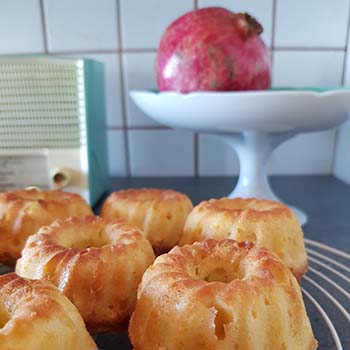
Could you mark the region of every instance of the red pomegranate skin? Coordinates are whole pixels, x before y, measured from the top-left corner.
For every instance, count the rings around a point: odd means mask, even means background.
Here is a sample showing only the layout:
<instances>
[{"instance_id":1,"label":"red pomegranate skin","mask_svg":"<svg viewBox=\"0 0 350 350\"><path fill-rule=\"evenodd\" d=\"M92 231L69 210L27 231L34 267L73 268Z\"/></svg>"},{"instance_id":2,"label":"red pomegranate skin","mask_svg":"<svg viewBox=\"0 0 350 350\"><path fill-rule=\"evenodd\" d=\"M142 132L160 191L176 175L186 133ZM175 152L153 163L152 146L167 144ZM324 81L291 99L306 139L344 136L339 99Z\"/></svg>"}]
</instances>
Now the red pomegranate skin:
<instances>
[{"instance_id":1,"label":"red pomegranate skin","mask_svg":"<svg viewBox=\"0 0 350 350\"><path fill-rule=\"evenodd\" d=\"M168 27L162 37L157 53L156 70L158 87L160 91L174 91L185 93L196 91L203 91L260 90L269 88L271 84L271 73L269 52L259 34L262 32L262 28L256 20L247 14L237 14L220 7L213 7L193 11L181 16Z\"/></svg>"}]
</instances>

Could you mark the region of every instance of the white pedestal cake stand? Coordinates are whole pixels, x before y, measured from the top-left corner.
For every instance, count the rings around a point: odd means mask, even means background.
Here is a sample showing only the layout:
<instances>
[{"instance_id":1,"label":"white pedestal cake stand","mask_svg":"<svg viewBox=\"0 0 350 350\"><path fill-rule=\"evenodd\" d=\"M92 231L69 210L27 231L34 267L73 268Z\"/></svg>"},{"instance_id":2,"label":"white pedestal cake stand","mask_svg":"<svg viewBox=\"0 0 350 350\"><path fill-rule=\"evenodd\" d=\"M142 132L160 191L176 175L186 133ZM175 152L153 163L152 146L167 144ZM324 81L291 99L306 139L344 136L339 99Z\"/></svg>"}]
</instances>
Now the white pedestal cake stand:
<instances>
[{"instance_id":1,"label":"white pedestal cake stand","mask_svg":"<svg viewBox=\"0 0 350 350\"><path fill-rule=\"evenodd\" d=\"M202 133L213 134L223 139L237 152L240 162L240 171L238 183L228 197L254 197L281 201L274 193L269 185L266 168L267 162L274 149L280 144L298 133L325 130L338 126L349 118L350 102L350 90L340 89L321 92L306 90L283 90L240 92L199 92L187 94L181 94L173 92L160 93L148 91L131 91L131 96L137 105L147 114L159 123L175 128L186 129ZM302 225L307 221L307 216L299 209L292 207Z\"/></svg>"}]
</instances>

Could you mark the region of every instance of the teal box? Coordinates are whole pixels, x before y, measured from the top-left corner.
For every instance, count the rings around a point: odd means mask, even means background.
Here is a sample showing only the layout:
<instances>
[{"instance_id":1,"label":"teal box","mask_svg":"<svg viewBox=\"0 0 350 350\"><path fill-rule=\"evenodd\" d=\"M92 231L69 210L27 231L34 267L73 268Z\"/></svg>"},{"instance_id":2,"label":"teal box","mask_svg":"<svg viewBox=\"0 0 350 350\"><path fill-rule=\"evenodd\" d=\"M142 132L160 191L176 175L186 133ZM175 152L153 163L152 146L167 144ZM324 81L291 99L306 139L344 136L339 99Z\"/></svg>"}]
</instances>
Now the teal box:
<instances>
[{"instance_id":1,"label":"teal box","mask_svg":"<svg viewBox=\"0 0 350 350\"><path fill-rule=\"evenodd\" d=\"M61 189L81 194L93 206L108 188L108 171L104 79L104 67L102 63L88 59L59 58L51 56L42 55L38 56L0 56L0 165L0 191L33 186L42 188Z\"/></svg>"},{"instance_id":2,"label":"teal box","mask_svg":"<svg viewBox=\"0 0 350 350\"><path fill-rule=\"evenodd\" d=\"M92 60L84 60L85 85L86 97L87 102L86 107L87 141L88 167L88 185L90 190L89 199L90 204L94 205L98 200L108 189L108 171L107 148L106 120L105 105L104 76L104 68L103 64Z\"/></svg>"}]
</instances>

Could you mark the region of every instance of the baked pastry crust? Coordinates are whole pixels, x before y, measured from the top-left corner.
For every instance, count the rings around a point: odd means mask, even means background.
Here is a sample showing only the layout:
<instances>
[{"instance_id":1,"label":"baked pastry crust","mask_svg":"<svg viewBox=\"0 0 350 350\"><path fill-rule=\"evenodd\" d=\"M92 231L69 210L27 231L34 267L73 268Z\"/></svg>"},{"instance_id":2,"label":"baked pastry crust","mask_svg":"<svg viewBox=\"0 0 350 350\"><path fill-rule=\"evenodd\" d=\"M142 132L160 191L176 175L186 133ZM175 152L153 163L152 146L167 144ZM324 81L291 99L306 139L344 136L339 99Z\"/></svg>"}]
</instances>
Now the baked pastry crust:
<instances>
[{"instance_id":1,"label":"baked pastry crust","mask_svg":"<svg viewBox=\"0 0 350 350\"><path fill-rule=\"evenodd\" d=\"M282 203L252 198L245 199L239 198L232 199L226 198L206 200L195 207L189 215L186 222L180 245L188 244L208 238L219 239L233 239L239 241L243 241L247 240L256 243L258 247L262 247L270 249L280 257L292 271L296 278L300 281L308 267L307 258L303 237L303 232L297 218L289 208Z\"/></svg>"},{"instance_id":2,"label":"baked pastry crust","mask_svg":"<svg viewBox=\"0 0 350 350\"><path fill-rule=\"evenodd\" d=\"M71 302L50 283L36 280L30 280L22 278L13 273L0 276L0 350L20 349L23 350L74 350L78 349L91 350L97 350L97 346L89 334L81 317L78 311Z\"/></svg>"},{"instance_id":3,"label":"baked pastry crust","mask_svg":"<svg viewBox=\"0 0 350 350\"><path fill-rule=\"evenodd\" d=\"M129 335L134 348L140 350L230 350L234 349L249 350L283 349L288 350L314 350L317 345L305 309L299 285L290 271L274 253L262 248L258 248L251 242L236 242L232 240L217 241L209 239L204 241L181 247L175 247L168 254L160 255L145 273L139 287L137 304L129 325Z\"/></svg>"},{"instance_id":4,"label":"baked pastry crust","mask_svg":"<svg viewBox=\"0 0 350 350\"><path fill-rule=\"evenodd\" d=\"M151 246L139 229L121 219L106 220L99 217L89 216L84 218L72 218L57 221L50 226L44 227L36 234L31 236L28 240L20 258L17 262L16 271L19 275L30 278L47 280L51 282L70 299L80 312L90 332L116 331L125 329L136 302L137 287L145 270L153 261L155 257Z\"/></svg>"},{"instance_id":5,"label":"baked pastry crust","mask_svg":"<svg viewBox=\"0 0 350 350\"><path fill-rule=\"evenodd\" d=\"M106 218L115 218L119 217L135 224L143 230L147 238L151 243L157 255L168 251L178 243L182 235L185 222L188 215L193 207L189 198L184 194L171 190L145 188L141 189L131 189L118 191L111 194L106 200L102 208L101 215Z\"/></svg>"},{"instance_id":6,"label":"baked pastry crust","mask_svg":"<svg viewBox=\"0 0 350 350\"><path fill-rule=\"evenodd\" d=\"M92 210L80 195L61 191L41 191L35 188L26 190L22 190L0 193L0 262L9 265L14 265L16 261L19 257L27 239L30 235L36 233L42 226L50 224L57 219L61 219L73 216L84 216L92 214Z\"/></svg>"}]
</instances>

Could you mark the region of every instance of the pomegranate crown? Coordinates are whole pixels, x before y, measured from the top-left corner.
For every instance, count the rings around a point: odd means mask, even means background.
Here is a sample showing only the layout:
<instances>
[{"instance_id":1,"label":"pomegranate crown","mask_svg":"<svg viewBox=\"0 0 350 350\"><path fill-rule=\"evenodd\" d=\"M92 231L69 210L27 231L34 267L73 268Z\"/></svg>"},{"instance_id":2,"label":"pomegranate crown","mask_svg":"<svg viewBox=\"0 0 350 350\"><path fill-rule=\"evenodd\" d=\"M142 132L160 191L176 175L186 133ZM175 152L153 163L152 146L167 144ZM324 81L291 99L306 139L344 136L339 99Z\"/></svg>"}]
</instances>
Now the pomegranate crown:
<instances>
[{"instance_id":1,"label":"pomegranate crown","mask_svg":"<svg viewBox=\"0 0 350 350\"><path fill-rule=\"evenodd\" d=\"M237 14L238 20L242 23L240 23L243 30L244 30L245 35L246 39L254 35L259 35L263 32L263 28L262 26L254 17L247 13L239 13Z\"/></svg>"}]
</instances>

